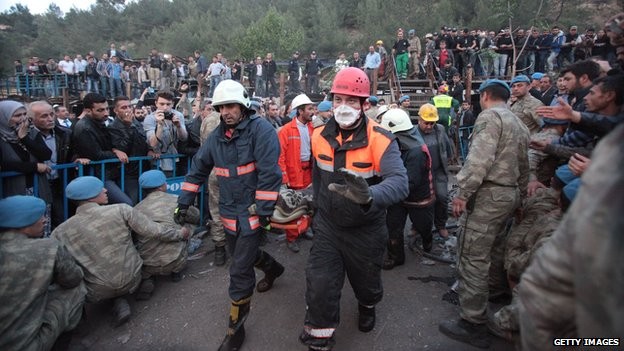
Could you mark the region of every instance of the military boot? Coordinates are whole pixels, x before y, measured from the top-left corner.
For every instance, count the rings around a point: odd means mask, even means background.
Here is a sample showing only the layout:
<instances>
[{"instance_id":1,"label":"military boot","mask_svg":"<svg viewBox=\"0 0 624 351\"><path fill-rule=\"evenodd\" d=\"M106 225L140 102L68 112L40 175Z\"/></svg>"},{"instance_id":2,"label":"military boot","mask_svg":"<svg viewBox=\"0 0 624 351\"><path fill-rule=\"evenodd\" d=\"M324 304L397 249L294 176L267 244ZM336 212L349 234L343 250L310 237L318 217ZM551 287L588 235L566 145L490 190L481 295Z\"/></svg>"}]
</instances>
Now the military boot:
<instances>
[{"instance_id":1,"label":"military boot","mask_svg":"<svg viewBox=\"0 0 624 351\"><path fill-rule=\"evenodd\" d=\"M375 308L374 306L368 307L358 303L358 310L359 314L358 319L358 329L363 332L369 332L374 328L376 319Z\"/></svg>"},{"instance_id":2,"label":"military boot","mask_svg":"<svg viewBox=\"0 0 624 351\"><path fill-rule=\"evenodd\" d=\"M215 246L215 257L214 262L215 266L221 266L225 265L226 261L226 253L225 246Z\"/></svg>"},{"instance_id":3,"label":"military boot","mask_svg":"<svg viewBox=\"0 0 624 351\"><path fill-rule=\"evenodd\" d=\"M404 244L403 237L399 239L390 239L388 242L387 251L388 257L384 260L382 268L385 270L391 270L396 266L403 265L405 260L404 249Z\"/></svg>"},{"instance_id":4,"label":"military boot","mask_svg":"<svg viewBox=\"0 0 624 351\"><path fill-rule=\"evenodd\" d=\"M231 304L228 329L224 339L218 350L219 351L236 351L240 349L245 339L245 334L244 323L248 315L250 308L250 302L251 296L237 301L232 301Z\"/></svg>"},{"instance_id":5,"label":"military boot","mask_svg":"<svg viewBox=\"0 0 624 351\"><path fill-rule=\"evenodd\" d=\"M113 309L114 320L113 323L115 327L119 327L128 321L131 315L130 307L126 299L119 297L114 300Z\"/></svg>"},{"instance_id":6,"label":"military boot","mask_svg":"<svg viewBox=\"0 0 624 351\"><path fill-rule=\"evenodd\" d=\"M135 296L136 301L145 301L150 299L155 289L155 283L153 277L148 277L150 278L143 279Z\"/></svg>"},{"instance_id":7,"label":"military boot","mask_svg":"<svg viewBox=\"0 0 624 351\"><path fill-rule=\"evenodd\" d=\"M485 324L478 324L472 323L463 319L453 320L442 322L439 326L439 331L452 339L472 345L476 347L486 349L490 347L491 339Z\"/></svg>"},{"instance_id":8,"label":"military boot","mask_svg":"<svg viewBox=\"0 0 624 351\"><path fill-rule=\"evenodd\" d=\"M265 275L257 284L256 289L259 293L265 292L271 289L275 279L282 275L284 271L284 267L278 262L270 255L264 251L260 251L260 255L259 259L255 262L255 267L263 271Z\"/></svg>"}]
</instances>

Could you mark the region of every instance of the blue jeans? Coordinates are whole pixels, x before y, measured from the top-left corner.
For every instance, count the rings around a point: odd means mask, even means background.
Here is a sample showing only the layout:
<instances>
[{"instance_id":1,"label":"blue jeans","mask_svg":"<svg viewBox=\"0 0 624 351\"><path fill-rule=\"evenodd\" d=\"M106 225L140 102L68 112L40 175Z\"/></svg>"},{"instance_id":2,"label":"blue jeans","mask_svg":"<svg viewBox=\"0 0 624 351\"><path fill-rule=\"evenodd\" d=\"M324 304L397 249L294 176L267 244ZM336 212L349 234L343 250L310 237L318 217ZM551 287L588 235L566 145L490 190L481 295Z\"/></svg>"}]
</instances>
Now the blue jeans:
<instances>
[{"instance_id":1,"label":"blue jeans","mask_svg":"<svg viewBox=\"0 0 624 351\"><path fill-rule=\"evenodd\" d=\"M87 80L87 92L92 92L99 93L99 90L98 83L96 80L96 79L88 77Z\"/></svg>"},{"instance_id":2,"label":"blue jeans","mask_svg":"<svg viewBox=\"0 0 624 351\"><path fill-rule=\"evenodd\" d=\"M111 98L114 98L118 96L123 96L125 95L122 88L122 83L121 79L109 77L109 93L111 94Z\"/></svg>"},{"instance_id":3,"label":"blue jeans","mask_svg":"<svg viewBox=\"0 0 624 351\"><path fill-rule=\"evenodd\" d=\"M493 67L494 65L494 76L498 78L502 78L505 76L507 63L508 55L504 54L499 54L499 56L494 58Z\"/></svg>"},{"instance_id":4,"label":"blue jeans","mask_svg":"<svg viewBox=\"0 0 624 351\"><path fill-rule=\"evenodd\" d=\"M209 96L212 97L214 92L215 87L221 82L221 77L220 75L210 76L210 91Z\"/></svg>"},{"instance_id":5,"label":"blue jeans","mask_svg":"<svg viewBox=\"0 0 624 351\"><path fill-rule=\"evenodd\" d=\"M266 80L262 77L256 77L255 84L255 96L260 97L264 97L266 94L265 87L266 89Z\"/></svg>"}]
</instances>

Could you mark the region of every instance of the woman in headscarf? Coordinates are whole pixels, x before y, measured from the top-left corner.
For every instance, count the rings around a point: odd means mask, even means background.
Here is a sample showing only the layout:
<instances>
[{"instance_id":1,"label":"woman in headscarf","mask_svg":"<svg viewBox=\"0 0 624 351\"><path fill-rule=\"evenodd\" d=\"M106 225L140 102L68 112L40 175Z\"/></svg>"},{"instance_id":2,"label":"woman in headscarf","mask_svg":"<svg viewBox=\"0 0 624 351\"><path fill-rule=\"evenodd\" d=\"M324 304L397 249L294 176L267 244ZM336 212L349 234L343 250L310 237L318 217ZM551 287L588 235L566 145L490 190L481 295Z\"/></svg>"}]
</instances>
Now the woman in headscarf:
<instances>
[{"instance_id":1,"label":"woman in headscarf","mask_svg":"<svg viewBox=\"0 0 624 351\"><path fill-rule=\"evenodd\" d=\"M13 195L32 195L34 191L34 179L37 179L37 195L47 202L51 203L51 194L46 175L51 169L43 162L50 159L52 153L38 133L29 134L30 128L30 123L25 106L18 102L8 100L0 102L0 171L4 172L15 171L24 175L2 177L2 189L1 198Z\"/></svg>"}]
</instances>

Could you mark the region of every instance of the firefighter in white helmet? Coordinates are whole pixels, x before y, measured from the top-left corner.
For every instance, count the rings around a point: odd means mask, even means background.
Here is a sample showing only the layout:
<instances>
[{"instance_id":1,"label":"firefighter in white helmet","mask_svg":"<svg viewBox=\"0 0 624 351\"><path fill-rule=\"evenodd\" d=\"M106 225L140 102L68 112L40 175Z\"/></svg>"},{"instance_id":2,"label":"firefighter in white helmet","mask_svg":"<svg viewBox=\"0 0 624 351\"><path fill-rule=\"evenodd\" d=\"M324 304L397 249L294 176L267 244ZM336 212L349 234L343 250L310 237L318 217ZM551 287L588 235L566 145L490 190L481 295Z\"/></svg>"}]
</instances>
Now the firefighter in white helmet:
<instances>
[{"instance_id":1,"label":"firefighter in white helmet","mask_svg":"<svg viewBox=\"0 0 624 351\"><path fill-rule=\"evenodd\" d=\"M264 119L254 114L250 107L249 95L241 83L231 80L223 80L215 89L212 105L220 114L221 120L220 124L202 145L194 158L190 170L185 179L174 216L177 223L184 223L187 208L194 203L195 197L213 168L217 176L220 191L219 212L226 235L227 246L231 257L229 295L231 299L231 307L228 332L219 350L239 350L245 338L244 323L249 312L251 296L255 285L258 292L265 292L271 288L275 279L283 273L284 267L267 253L259 249L261 231L270 225L270 217L273 212L282 178L278 164L279 144L274 128ZM256 286L254 266L263 271L266 275Z\"/></svg>"}]
</instances>

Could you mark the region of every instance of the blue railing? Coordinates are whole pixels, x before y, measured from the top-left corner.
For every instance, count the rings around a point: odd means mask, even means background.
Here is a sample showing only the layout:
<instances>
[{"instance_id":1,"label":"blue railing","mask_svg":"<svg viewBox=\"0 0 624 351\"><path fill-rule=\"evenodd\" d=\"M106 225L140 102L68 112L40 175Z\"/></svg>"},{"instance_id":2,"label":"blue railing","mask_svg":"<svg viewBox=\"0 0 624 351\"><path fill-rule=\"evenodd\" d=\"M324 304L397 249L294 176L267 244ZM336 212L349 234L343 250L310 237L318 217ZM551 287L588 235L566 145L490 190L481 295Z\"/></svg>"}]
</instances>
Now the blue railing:
<instances>
[{"instance_id":1,"label":"blue railing","mask_svg":"<svg viewBox=\"0 0 624 351\"><path fill-rule=\"evenodd\" d=\"M0 93L4 96L15 95L38 96L44 97L60 96L63 88L68 88L68 75L61 73L56 73L54 74L37 74L33 75L29 74L18 74L2 81L0 85Z\"/></svg>"},{"instance_id":2,"label":"blue railing","mask_svg":"<svg viewBox=\"0 0 624 351\"><path fill-rule=\"evenodd\" d=\"M106 165L120 165L120 172L119 185L122 191L125 191L125 187L126 169L129 164L121 163L117 158L96 161L92 161L87 165L83 165L78 163L58 164L52 167L58 174L62 185L62 189L65 189L68 183L73 179L70 173L75 171L77 177L87 175L98 177L102 182L106 182ZM138 174L142 174L144 170L143 161L151 161L153 166L148 169L158 169L161 159L165 159L169 158L174 159L180 158L185 160L187 173L190 168L191 158L186 155L178 154L162 154L158 160L148 156L137 156L128 158L129 162L138 162ZM177 175L176 167L174 166L171 176L167 178L167 192L175 194L179 194L184 175ZM17 176L25 176L22 173L10 171L0 172L0 198L4 197L4 188L2 185L4 179ZM198 202L201 215L203 219L204 211L204 186L200 190ZM69 202L63 191L63 209L64 219L69 218ZM33 186L32 191L34 196L39 196L39 186L37 180L38 173L29 176L33 177ZM140 202L143 198L143 191L139 186L138 193L138 198ZM95 167L91 167L101 165L97 175Z\"/></svg>"}]
</instances>

